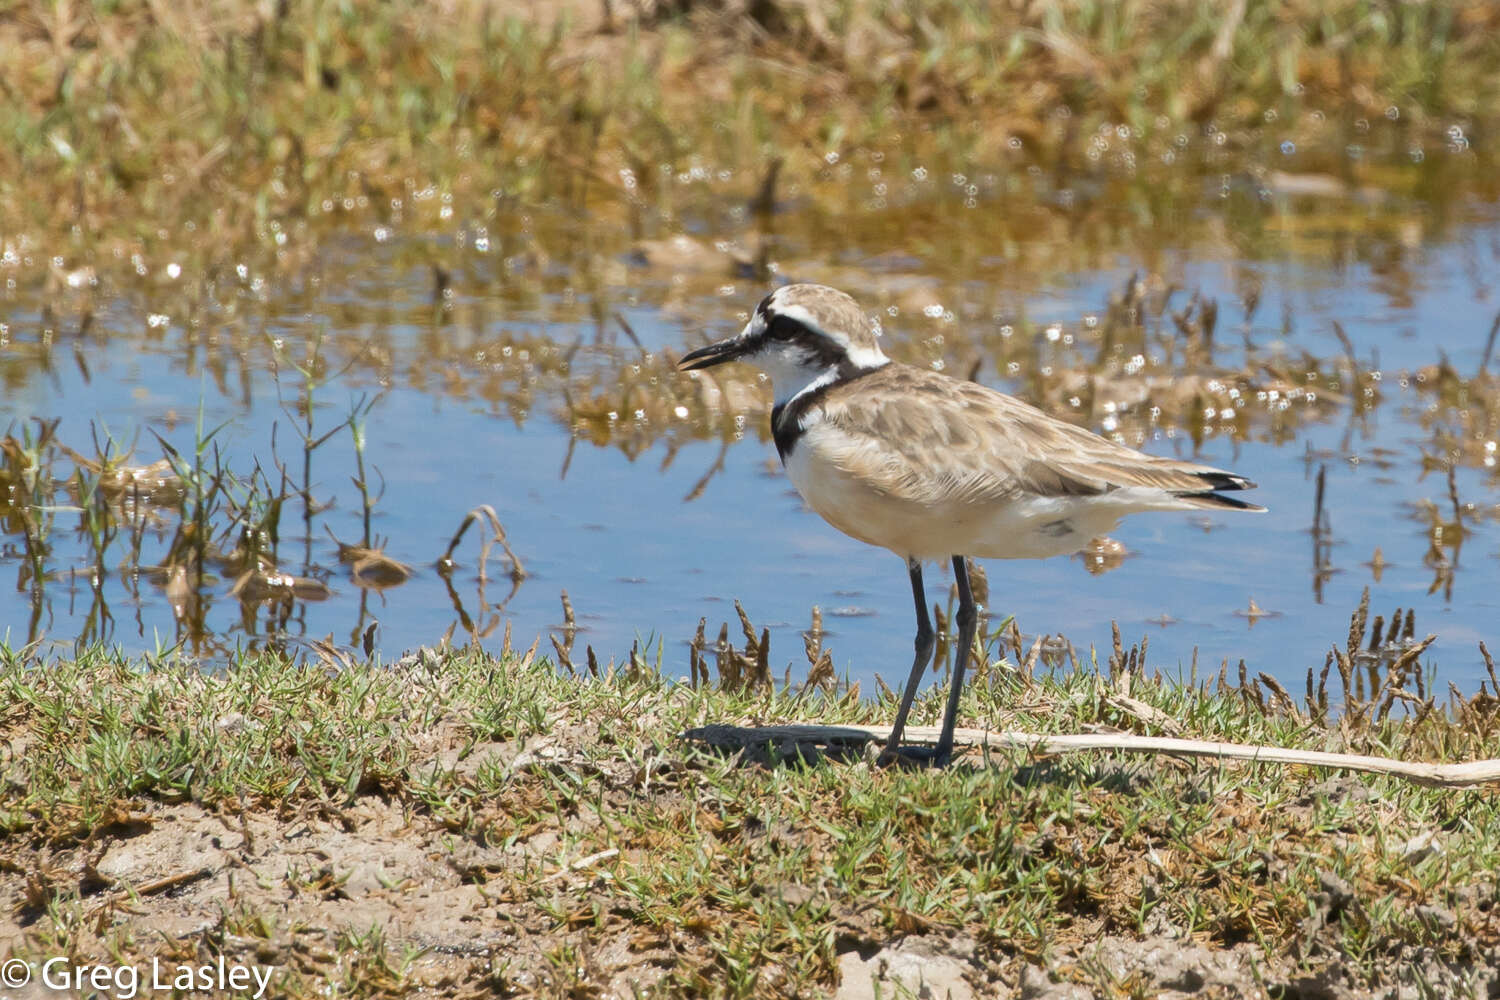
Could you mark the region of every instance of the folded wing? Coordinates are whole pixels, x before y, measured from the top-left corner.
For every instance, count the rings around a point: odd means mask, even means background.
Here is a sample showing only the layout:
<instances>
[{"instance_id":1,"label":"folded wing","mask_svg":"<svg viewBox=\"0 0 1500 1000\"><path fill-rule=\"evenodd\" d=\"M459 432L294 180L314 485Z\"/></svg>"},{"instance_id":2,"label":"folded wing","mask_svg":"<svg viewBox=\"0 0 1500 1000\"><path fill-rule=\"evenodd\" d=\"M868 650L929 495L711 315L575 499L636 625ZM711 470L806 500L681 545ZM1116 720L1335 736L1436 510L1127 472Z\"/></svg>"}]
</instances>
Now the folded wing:
<instances>
[{"instance_id":1,"label":"folded wing","mask_svg":"<svg viewBox=\"0 0 1500 1000\"><path fill-rule=\"evenodd\" d=\"M1263 510L1258 506L1219 493L1253 488L1255 484L1238 475L1204 465L1144 454L1051 416L1019 400L983 386L914 367L892 364L844 391L830 391L808 415L842 432L823 438L834 451L826 456L848 473L889 494L926 505L953 503L990 503L1027 497L1081 497L1127 490L1145 502L1158 492L1162 506Z\"/></svg>"}]
</instances>

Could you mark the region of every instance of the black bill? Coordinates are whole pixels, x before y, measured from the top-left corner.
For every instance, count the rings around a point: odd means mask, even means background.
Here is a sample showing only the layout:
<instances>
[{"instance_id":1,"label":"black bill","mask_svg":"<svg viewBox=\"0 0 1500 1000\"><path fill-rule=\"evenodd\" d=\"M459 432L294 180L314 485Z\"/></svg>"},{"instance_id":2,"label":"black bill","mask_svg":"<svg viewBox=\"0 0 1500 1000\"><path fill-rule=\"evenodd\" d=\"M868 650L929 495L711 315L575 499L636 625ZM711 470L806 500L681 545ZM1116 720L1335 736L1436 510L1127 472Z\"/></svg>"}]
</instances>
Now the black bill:
<instances>
[{"instance_id":1,"label":"black bill","mask_svg":"<svg viewBox=\"0 0 1500 1000\"><path fill-rule=\"evenodd\" d=\"M691 352L680 359L677 366L680 371L688 371L706 368L736 359L743 352L745 345L741 338L736 337L709 345Z\"/></svg>"}]
</instances>

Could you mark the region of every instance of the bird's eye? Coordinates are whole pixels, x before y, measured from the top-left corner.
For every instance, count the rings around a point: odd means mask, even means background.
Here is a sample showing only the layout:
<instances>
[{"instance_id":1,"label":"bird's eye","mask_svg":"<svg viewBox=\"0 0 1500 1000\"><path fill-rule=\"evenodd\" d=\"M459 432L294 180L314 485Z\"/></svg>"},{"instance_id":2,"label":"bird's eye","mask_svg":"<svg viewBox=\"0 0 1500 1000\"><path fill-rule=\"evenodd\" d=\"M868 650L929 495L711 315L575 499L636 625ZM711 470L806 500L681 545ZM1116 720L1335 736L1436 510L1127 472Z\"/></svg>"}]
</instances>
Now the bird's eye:
<instances>
[{"instance_id":1,"label":"bird's eye","mask_svg":"<svg viewBox=\"0 0 1500 1000\"><path fill-rule=\"evenodd\" d=\"M803 328L800 323L787 317L782 316L774 318L767 328L766 335L769 340L788 341L798 338Z\"/></svg>"}]
</instances>

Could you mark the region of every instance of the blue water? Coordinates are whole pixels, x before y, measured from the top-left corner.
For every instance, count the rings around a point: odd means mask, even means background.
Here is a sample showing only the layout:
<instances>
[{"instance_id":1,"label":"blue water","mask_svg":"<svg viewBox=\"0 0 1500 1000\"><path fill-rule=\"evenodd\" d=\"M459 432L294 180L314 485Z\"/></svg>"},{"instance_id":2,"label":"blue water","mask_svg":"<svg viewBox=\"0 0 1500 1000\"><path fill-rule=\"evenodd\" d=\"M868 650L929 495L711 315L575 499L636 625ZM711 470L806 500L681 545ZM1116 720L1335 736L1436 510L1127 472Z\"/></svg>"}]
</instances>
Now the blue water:
<instances>
[{"instance_id":1,"label":"blue water","mask_svg":"<svg viewBox=\"0 0 1500 1000\"><path fill-rule=\"evenodd\" d=\"M218 342L189 353L179 320L143 340L146 308L130 295L109 296L91 335L78 343L88 371L59 347L51 373L27 378L6 393L0 423L16 426L30 416L62 416L61 440L88 454L91 421L136 444L140 462L161 456L147 428L188 449L200 407L230 468L272 467L272 425L278 457L296 471L301 463L288 412L301 384L290 370L272 378L268 336L296 359L320 333L333 370L363 349L387 361L357 364L316 389L318 432L331 428L361 396L378 396L368 418L366 459L384 482L372 527L416 574L406 585L364 596L338 564L327 531L352 542L361 530L351 436L339 433L315 454L313 495L330 504L304 539L295 501L283 520L283 568L298 573L304 547L335 590L331 600L298 606L293 634L351 645L373 617L379 654L387 658L439 639L458 617L434 563L467 510L491 504L529 575L499 610L510 584L498 552L482 594L476 573L477 533L470 530L453 579L459 600L496 648L507 621L519 646L560 627L564 589L578 614L577 662L589 643L604 660L622 657L635 639L661 641L667 671L687 674L687 643L703 616L711 639L725 620L739 637L732 601L740 599L757 626L771 626L773 668L805 672L801 633L818 604L837 670L870 691L876 674L896 685L909 665L912 624L907 577L900 559L843 536L805 509L776 465L774 448L751 426L697 498L685 499L719 455L719 441L685 442L664 469L661 441L636 454L578 439L563 475L570 439L559 385L540 377L523 415L485 380L475 351L520 336L582 346L574 361L578 376L632 362L636 348L613 332L603 347L585 309L550 292L522 304L472 283L454 296L447 324L434 324L428 272L375 241L351 236L324 272L323 291L304 288L294 303L263 307L264 335L221 313L205 320ZM1362 589L1370 586L1374 613L1415 607L1417 634L1440 634L1428 657L1443 678L1471 691L1483 676L1477 640L1500 646L1495 477L1492 469L1459 468L1458 495L1476 506L1451 593L1431 593L1427 530L1410 506L1428 498L1449 509L1444 475L1417 476L1427 434L1418 423L1431 398L1399 385L1401 373L1447 359L1465 375L1476 370L1496 308L1492 277L1500 272L1500 222L1482 205L1469 222L1431 238L1353 241L1352 253L1241 256L1223 245L1158 247L1149 264L1167 280L1220 299L1221 364L1238 360L1243 319L1236 290L1252 277L1263 289L1248 335L1259 346L1329 358L1341 352L1331 321L1343 323L1363 364L1378 356L1385 399L1371 415L1302 423L1287 440L1209 438L1197 453L1183 435L1149 441L1148 451L1196 458L1254 478L1268 515L1136 516L1113 534L1131 552L1123 567L1096 578L1077 559L988 563L992 615L1014 615L1024 633L1064 633L1080 652L1109 649L1111 620L1131 639L1149 635L1151 664L1174 675L1196 656L1201 676L1216 673L1222 660L1272 674L1294 691L1345 631ZM1075 326L1146 263L1122 251L1105 266L1016 287L945 283L941 293L975 341L999 303L1016 315ZM614 290L618 306L646 347L682 350L729 331L765 290L739 280L734 294L701 295L666 305L630 286ZM91 606L82 546L70 537L73 515L60 512L53 536L62 577L49 582L41 626L50 640L70 644ZM102 636L129 649L150 649L175 629L161 589L143 582L136 602L116 573L102 587L114 621ZM1325 465L1334 573L1316 587L1311 527L1317 469ZM259 640L260 625L246 627L224 580L210 588L220 649ZM0 628L13 646L27 639L32 608L27 592L0 587ZM885 323L891 342L933 336L933 320L908 314ZM8 319L15 352L35 325L35 313L13 298ZM946 604L950 577L946 566L928 569L928 600ZM19 571L20 542L8 535L0 570ZM1388 564L1379 582L1366 563L1379 546ZM875 272L857 276L867 290L888 279ZM625 270L627 284L668 285ZM495 376L510 387L519 376L511 365ZM148 537L146 562L168 539ZM980 377L1008 390L990 365Z\"/></svg>"}]
</instances>

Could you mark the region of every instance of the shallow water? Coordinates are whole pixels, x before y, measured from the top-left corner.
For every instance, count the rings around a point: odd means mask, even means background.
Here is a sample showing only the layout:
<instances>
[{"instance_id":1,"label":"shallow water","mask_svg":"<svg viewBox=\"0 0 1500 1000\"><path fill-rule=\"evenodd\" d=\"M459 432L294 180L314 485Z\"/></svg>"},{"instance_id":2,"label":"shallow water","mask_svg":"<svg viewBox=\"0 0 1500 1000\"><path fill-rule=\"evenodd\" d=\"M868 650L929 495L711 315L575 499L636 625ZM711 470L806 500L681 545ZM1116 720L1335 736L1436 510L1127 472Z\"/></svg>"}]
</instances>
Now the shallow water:
<instances>
[{"instance_id":1,"label":"shallow water","mask_svg":"<svg viewBox=\"0 0 1500 1000\"><path fill-rule=\"evenodd\" d=\"M396 230L353 217L299 268L204 277L190 259L149 261L140 285L106 275L93 290L48 280L45 247L7 263L15 282L4 298L3 419L17 439L30 417L59 418L58 440L88 457L105 428L144 464L163 455L152 433L191 453L199 410L228 469L300 472L303 377L291 365L321 358L311 412L315 435L333 430L360 398L371 398L364 453L378 491L372 530L416 575L390 590L362 590L339 563L334 543L362 533L352 435L341 430L312 455L313 495L324 508L304 522L300 498L285 503L279 549L281 570L328 580L330 599L295 603L281 633L268 610L230 595L231 573L214 569L203 588L205 633L185 640L212 660L234 646L285 637L356 646L374 620L373 647L388 659L454 631L497 647L508 623L519 646L562 626L561 590L579 614L577 648L620 659L635 640L661 642L666 670L683 674L699 617L739 634L733 599L772 634L771 666L804 674L801 632L818 604L837 671L869 689L876 674L895 685L907 670L912 627L908 581L898 558L842 536L804 508L777 466L750 372L728 375L729 412L713 412L668 358L737 328L767 287L707 244L754 235L704 214L683 223L705 244L677 258L659 244L632 244L610 224L586 250L554 251L588 220L560 211L555 217ZM1500 273L1500 217L1488 195L1458 184L1439 197L1334 190L1307 197L1289 180L1250 187L1184 176L1168 214L1130 221L1102 190L1059 200L1055 183L1017 194L1002 173L975 198L964 184L911 191L896 207L852 204L847 225L791 197L777 219L776 280L820 280L846 287L882 315L891 353L985 382L1035 399L1067 371L1126 372L1134 349L1100 350L1101 318L1135 274L1180 289L1139 334L1148 371L1263 378L1266 363L1297 373L1317 367L1318 404L1246 400L1237 418L1125 415L1119 432L1145 431L1147 451L1195 457L1254 478L1269 515L1137 516L1112 535L1130 552L1119 569L1094 577L1078 559L987 563L993 615L1014 615L1025 634L1063 632L1079 651L1109 648L1112 619L1130 640L1148 635L1152 666L1209 675L1242 659L1296 690L1347 630L1348 616L1368 585L1375 613L1414 607L1417 635L1439 633L1427 659L1466 692L1484 676L1476 640L1500 640L1494 449L1496 406L1469 408L1477 423L1439 405L1430 368L1445 359L1465 381L1478 370L1495 313L1494 276ZM120 570L127 539L111 542L98 587L72 495L55 489L45 586L26 583L26 545L13 510L4 519L0 624L11 643L97 639L148 651L184 635L159 579ZM467 511L491 504L528 574L514 591L498 552L480 584L476 529L460 544L451 592L434 564ZM1220 307L1211 356L1192 358L1169 318L1195 291ZM1458 450L1454 481L1467 531L1448 578L1433 561L1456 553L1431 543L1433 518L1452 520L1445 455ZM1311 529L1318 468L1326 468L1327 566L1317 568ZM175 529L169 516L142 534L141 564L160 562ZM948 571L928 570L928 600L947 604ZM1347 331L1360 377L1351 379L1333 320ZM1112 429L1108 414L1073 410L1093 430ZM1344 399L1379 373L1377 396Z\"/></svg>"}]
</instances>

